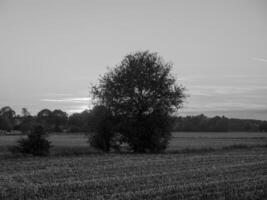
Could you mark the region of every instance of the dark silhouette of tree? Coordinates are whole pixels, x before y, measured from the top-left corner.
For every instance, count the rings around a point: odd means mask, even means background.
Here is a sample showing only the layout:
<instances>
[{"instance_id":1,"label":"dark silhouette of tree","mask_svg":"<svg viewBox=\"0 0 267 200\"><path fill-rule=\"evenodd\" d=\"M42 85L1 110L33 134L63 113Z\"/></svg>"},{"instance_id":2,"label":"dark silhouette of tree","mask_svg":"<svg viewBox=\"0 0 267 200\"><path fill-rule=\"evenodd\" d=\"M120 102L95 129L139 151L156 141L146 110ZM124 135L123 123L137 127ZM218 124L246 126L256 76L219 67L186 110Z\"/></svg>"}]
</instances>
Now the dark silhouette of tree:
<instances>
[{"instance_id":1,"label":"dark silhouette of tree","mask_svg":"<svg viewBox=\"0 0 267 200\"><path fill-rule=\"evenodd\" d=\"M58 109L52 111L48 109L42 109L37 115L37 119L38 123L42 125L47 131L51 131L62 132L62 131L65 127L66 126L68 121L68 117L67 113L62 111Z\"/></svg>"},{"instance_id":2,"label":"dark silhouette of tree","mask_svg":"<svg viewBox=\"0 0 267 200\"><path fill-rule=\"evenodd\" d=\"M22 115L19 119L20 122L18 126L18 130L22 131L22 133L27 134L34 128L35 125L36 127L36 118L30 114L28 110L26 108L22 108Z\"/></svg>"},{"instance_id":3,"label":"dark silhouette of tree","mask_svg":"<svg viewBox=\"0 0 267 200\"><path fill-rule=\"evenodd\" d=\"M209 121L209 122L208 126L207 131L213 131L224 132L228 131L228 121L224 116L222 117L217 116L212 118Z\"/></svg>"},{"instance_id":4,"label":"dark silhouette of tree","mask_svg":"<svg viewBox=\"0 0 267 200\"><path fill-rule=\"evenodd\" d=\"M18 130L22 131L22 133L27 134L31 131L29 130L32 130L35 125L36 127L37 122L36 124L36 120L35 117L31 116L26 116L28 117L22 117L20 124L18 126Z\"/></svg>"},{"instance_id":5,"label":"dark silhouette of tree","mask_svg":"<svg viewBox=\"0 0 267 200\"><path fill-rule=\"evenodd\" d=\"M22 112L22 117L27 117L31 115L29 111L28 112L27 108L22 108L21 114Z\"/></svg>"},{"instance_id":6,"label":"dark silhouette of tree","mask_svg":"<svg viewBox=\"0 0 267 200\"><path fill-rule=\"evenodd\" d=\"M90 113L86 110L81 113L75 113L69 116L68 125L70 133L71 132L87 132L88 130L88 126L89 114Z\"/></svg>"},{"instance_id":7,"label":"dark silhouette of tree","mask_svg":"<svg viewBox=\"0 0 267 200\"><path fill-rule=\"evenodd\" d=\"M214 132L237 131L252 132L263 131L267 132L266 121L247 119L239 119L229 118L222 116L208 117L202 114L201 115L181 117L166 115L163 117L170 118L166 121L164 120L155 112L146 112L139 116L139 121L134 120L134 112L129 118L128 115L116 115L109 109L105 107L109 112L109 119L112 120L112 128L110 148L118 147L115 143L119 144L131 140L135 140L136 144L135 146L148 146L158 142L155 140L154 142L143 144L149 139L136 140L136 132L140 132L140 136L146 137L145 136L147 132L146 127L153 127L155 122L158 121L157 129L162 125L161 129L156 133L159 134L163 129L163 127L171 125L170 131L207 131ZM92 117L96 115L91 113L96 113L95 108L90 111L86 110L80 113L75 113L68 117L67 113L60 110L51 111L47 109L42 110L36 115L31 115L26 108L22 108L22 115L16 115L15 110L7 106L0 109L0 130L10 131L13 130L19 130L28 135L34 127L38 125L42 125L46 131L54 132L53 131L59 132L63 130L70 132L86 132L96 130L93 123L91 123ZM149 149L153 149L153 146L146 148ZM138 152L142 150L134 150ZM141 145L137 144L139 141ZM102 106L104 104L98 104ZM162 142L163 145L166 142Z\"/></svg>"},{"instance_id":8,"label":"dark silhouette of tree","mask_svg":"<svg viewBox=\"0 0 267 200\"><path fill-rule=\"evenodd\" d=\"M177 85L175 79L171 74L172 64L164 62L157 54L146 51L127 55L118 66L108 72L101 77L98 85L93 86L92 91L93 96L99 105L105 106L119 122L118 131L123 135L123 139L131 148L134 152L143 152L150 151L152 152L164 150L170 137L170 115L180 108L185 97L183 87Z\"/></svg>"},{"instance_id":9,"label":"dark silhouette of tree","mask_svg":"<svg viewBox=\"0 0 267 200\"><path fill-rule=\"evenodd\" d=\"M45 109L41 110L39 113L38 111L37 117L39 120L48 121L49 121L50 118L51 120L52 113L53 112L48 109Z\"/></svg>"},{"instance_id":10,"label":"dark silhouette of tree","mask_svg":"<svg viewBox=\"0 0 267 200\"><path fill-rule=\"evenodd\" d=\"M52 117L52 111L51 111L48 109L45 109L41 110L39 113L38 111L37 118L37 122L41 125L43 126L46 131L51 131L53 130Z\"/></svg>"},{"instance_id":11,"label":"dark silhouette of tree","mask_svg":"<svg viewBox=\"0 0 267 200\"><path fill-rule=\"evenodd\" d=\"M0 111L0 129L8 131L10 131L14 128L15 122L15 118L16 114L14 110L13 110L8 106L4 106L6 107L2 107Z\"/></svg>"},{"instance_id":12,"label":"dark silhouette of tree","mask_svg":"<svg viewBox=\"0 0 267 200\"><path fill-rule=\"evenodd\" d=\"M265 121L266 122L261 122L259 126L259 130L263 132L267 132L267 122Z\"/></svg>"},{"instance_id":13,"label":"dark silhouette of tree","mask_svg":"<svg viewBox=\"0 0 267 200\"><path fill-rule=\"evenodd\" d=\"M56 132L62 132L63 129L66 125L68 121L68 117L67 113L60 110L54 110L51 114L51 119L53 126L53 130Z\"/></svg>"},{"instance_id":14,"label":"dark silhouette of tree","mask_svg":"<svg viewBox=\"0 0 267 200\"><path fill-rule=\"evenodd\" d=\"M90 113L89 119L89 123L88 123L90 130L90 136L89 141L92 146L107 152L110 151L111 144L114 132L112 131L113 127L112 116L108 109L105 108L107 107L101 106L95 106Z\"/></svg>"},{"instance_id":15,"label":"dark silhouette of tree","mask_svg":"<svg viewBox=\"0 0 267 200\"><path fill-rule=\"evenodd\" d=\"M223 116L222 117L218 116L212 117L209 118L202 114L202 115L191 116L181 117L175 117L173 118L174 122L172 130L175 131L206 131L217 132L238 131L253 132L258 131L262 131L261 128L261 124L267 123L264 121L257 120L239 119L227 118Z\"/></svg>"},{"instance_id":16,"label":"dark silhouette of tree","mask_svg":"<svg viewBox=\"0 0 267 200\"><path fill-rule=\"evenodd\" d=\"M13 153L17 153L17 152L25 154L30 154L36 156L46 156L50 153L49 152L51 146L50 142L46 139L46 134L45 129L41 126L36 126L33 131L31 131L30 135L29 133L27 138L22 138L18 140L17 145L17 146L12 147L11 150Z\"/></svg>"}]
</instances>

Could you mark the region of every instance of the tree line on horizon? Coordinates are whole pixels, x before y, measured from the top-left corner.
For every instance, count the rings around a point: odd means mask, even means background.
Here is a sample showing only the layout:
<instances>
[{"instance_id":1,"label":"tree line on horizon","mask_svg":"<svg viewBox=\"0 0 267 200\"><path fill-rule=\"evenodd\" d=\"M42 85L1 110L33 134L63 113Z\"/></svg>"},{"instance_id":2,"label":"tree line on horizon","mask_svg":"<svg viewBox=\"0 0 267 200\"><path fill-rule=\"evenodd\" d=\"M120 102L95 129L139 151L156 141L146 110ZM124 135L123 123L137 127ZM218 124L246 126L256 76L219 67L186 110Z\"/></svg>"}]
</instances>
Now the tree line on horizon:
<instances>
[{"instance_id":1,"label":"tree line on horizon","mask_svg":"<svg viewBox=\"0 0 267 200\"><path fill-rule=\"evenodd\" d=\"M86 132L90 131L92 128L90 124L90 119L94 114L92 110L85 110L82 112L69 115L65 112L59 109L54 110L44 109L40 111L35 115L31 115L26 108L23 108L21 114L17 114L11 107L5 106L0 109L0 130L8 132L13 131L11 130L19 131L24 134L29 133L35 126L40 125L44 127L47 132L72 132L70 133ZM190 116L173 116L172 119L173 122L171 130L180 132L184 131L185 132L226 132L235 131L258 132L267 132L267 121L248 119L242 119L228 118L224 116L207 117L203 114L198 115Z\"/></svg>"}]
</instances>

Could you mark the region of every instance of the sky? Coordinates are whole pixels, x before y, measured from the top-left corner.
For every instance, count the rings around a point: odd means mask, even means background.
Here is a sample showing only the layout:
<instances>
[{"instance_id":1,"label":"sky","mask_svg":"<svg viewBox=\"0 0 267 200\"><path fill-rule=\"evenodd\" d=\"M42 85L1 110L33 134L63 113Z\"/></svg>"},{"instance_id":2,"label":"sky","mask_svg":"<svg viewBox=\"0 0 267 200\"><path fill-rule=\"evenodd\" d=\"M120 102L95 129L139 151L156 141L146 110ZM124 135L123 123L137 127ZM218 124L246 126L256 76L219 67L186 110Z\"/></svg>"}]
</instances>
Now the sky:
<instances>
[{"instance_id":1,"label":"sky","mask_svg":"<svg viewBox=\"0 0 267 200\"><path fill-rule=\"evenodd\" d=\"M177 79L177 83L186 87L187 98L183 108L179 111L179 115L193 115L203 113L209 116L224 115L228 117L262 119L267 120L267 0L164 0L45 0L0 0L0 107L10 106L19 114L24 106L34 115L43 108L56 109L61 109L69 113L79 112L90 107L89 86L97 82L99 76L106 72L108 67L113 67L120 63L125 55L133 52L147 50L158 53L167 62L173 62L172 72Z\"/></svg>"}]
</instances>

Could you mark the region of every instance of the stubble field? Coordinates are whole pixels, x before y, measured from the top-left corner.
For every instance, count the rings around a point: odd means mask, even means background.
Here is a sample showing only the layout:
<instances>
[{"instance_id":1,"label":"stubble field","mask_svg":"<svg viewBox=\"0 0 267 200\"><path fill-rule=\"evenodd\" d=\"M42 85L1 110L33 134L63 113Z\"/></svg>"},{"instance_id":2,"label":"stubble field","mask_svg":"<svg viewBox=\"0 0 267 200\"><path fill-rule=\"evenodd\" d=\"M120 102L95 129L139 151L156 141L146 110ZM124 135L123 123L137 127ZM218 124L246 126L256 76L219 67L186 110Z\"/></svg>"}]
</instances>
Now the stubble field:
<instances>
[{"instance_id":1,"label":"stubble field","mask_svg":"<svg viewBox=\"0 0 267 200\"><path fill-rule=\"evenodd\" d=\"M100 199L223 199L267 199L267 159L266 136L262 133L234 133L204 133L175 133L166 154L114 154L90 154L75 156L53 156L45 158L4 158L0 160L0 199ZM73 136L64 137L59 135L53 135L55 148L60 148L60 143L65 149L72 142L72 148L79 146L84 148L87 143L83 143L77 139L67 140ZM189 148L195 149L196 151L180 153ZM213 151L200 151L204 148L213 148ZM7 139L0 144L3 146L8 145ZM238 148L231 148L233 144ZM14 141L9 138L9 142Z\"/></svg>"}]
</instances>

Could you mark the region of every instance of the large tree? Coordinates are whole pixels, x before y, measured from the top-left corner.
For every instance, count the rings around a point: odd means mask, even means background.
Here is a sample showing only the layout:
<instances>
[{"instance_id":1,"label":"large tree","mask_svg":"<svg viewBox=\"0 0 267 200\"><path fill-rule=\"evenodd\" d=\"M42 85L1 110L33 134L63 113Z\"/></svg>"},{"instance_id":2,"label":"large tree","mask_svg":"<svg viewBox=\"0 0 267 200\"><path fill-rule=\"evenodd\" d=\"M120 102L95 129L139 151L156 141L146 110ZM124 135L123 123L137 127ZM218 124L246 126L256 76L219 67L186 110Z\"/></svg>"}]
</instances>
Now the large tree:
<instances>
[{"instance_id":1,"label":"large tree","mask_svg":"<svg viewBox=\"0 0 267 200\"><path fill-rule=\"evenodd\" d=\"M172 64L164 62L162 58L155 53L145 51L131 54L125 56L121 63L100 77L99 84L92 87L92 92L94 100L100 105L105 106L112 114L117 121L117 130L123 137L124 142L128 143L132 150L136 152L143 152L150 151L152 152L164 150L167 146L170 135L170 116L180 108L185 97L182 86L177 85L175 78L171 73Z\"/></svg>"}]
</instances>

